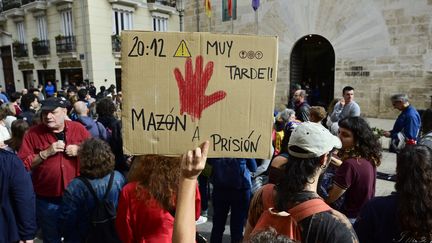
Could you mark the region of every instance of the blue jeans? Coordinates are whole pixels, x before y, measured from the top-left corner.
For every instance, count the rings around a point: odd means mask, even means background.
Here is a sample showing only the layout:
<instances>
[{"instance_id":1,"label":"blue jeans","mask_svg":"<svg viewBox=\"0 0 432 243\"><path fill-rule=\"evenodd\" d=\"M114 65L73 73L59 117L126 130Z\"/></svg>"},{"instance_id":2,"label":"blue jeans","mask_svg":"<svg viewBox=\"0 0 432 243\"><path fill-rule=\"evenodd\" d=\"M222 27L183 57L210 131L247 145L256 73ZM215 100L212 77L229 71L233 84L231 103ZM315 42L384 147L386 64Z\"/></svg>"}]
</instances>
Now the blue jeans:
<instances>
[{"instance_id":1,"label":"blue jeans","mask_svg":"<svg viewBox=\"0 0 432 243\"><path fill-rule=\"evenodd\" d=\"M230 225L231 237L231 242L241 242L243 238L243 229L246 222L251 195L251 189L235 189L219 188L215 186L213 189L213 195L212 199L214 212L213 217L213 225L212 229L210 242L215 243L221 243L229 210L231 209Z\"/></svg>"},{"instance_id":2,"label":"blue jeans","mask_svg":"<svg viewBox=\"0 0 432 243\"><path fill-rule=\"evenodd\" d=\"M198 178L200 195L201 197L201 210L204 211L208 210L208 199L209 201L208 194L209 188L208 183L208 179L207 177L203 175L199 175Z\"/></svg>"},{"instance_id":3,"label":"blue jeans","mask_svg":"<svg viewBox=\"0 0 432 243\"><path fill-rule=\"evenodd\" d=\"M36 210L38 225L42 230L43 238L43 243L61 243L61 236L60 231L58 225L58 219L60 214L59 210L61 201L61 197L57 198L50 198L36 197Z\"/></svg>"}]
</instances>

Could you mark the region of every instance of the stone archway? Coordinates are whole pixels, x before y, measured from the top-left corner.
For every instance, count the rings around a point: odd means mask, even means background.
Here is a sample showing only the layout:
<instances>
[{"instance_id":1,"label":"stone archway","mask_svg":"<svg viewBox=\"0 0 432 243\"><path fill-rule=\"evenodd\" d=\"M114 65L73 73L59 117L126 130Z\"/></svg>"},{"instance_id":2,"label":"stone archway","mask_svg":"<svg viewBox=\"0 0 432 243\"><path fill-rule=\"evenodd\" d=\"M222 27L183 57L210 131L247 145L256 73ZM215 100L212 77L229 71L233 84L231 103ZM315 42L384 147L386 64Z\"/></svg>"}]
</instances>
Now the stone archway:
<instances>
[{"instance_id":1,"label":"stone archway","mask_svg":"<svg viewBox=\"0 0 432 243\"><path fill-rule=\"evenodd\" d=\"M312 105L318 105L326 107L330 103L334 96L335 58L335 53L332 45L327 39L319 35L311 34L301 37L295 44L291 52L290 61L290 95L292 95L293 91L299 87L306 90L308 94L308 102Z\"/></svg>"}]
</instances>

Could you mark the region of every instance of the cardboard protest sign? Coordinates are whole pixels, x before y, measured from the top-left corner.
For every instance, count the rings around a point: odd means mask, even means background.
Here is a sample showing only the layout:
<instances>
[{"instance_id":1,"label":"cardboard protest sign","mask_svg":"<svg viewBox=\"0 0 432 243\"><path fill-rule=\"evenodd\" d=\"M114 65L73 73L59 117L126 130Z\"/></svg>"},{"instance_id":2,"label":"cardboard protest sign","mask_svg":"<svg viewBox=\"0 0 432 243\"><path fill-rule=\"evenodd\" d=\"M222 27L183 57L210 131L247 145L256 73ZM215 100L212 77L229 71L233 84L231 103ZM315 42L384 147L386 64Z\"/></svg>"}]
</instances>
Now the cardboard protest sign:
<instances>
[{"instance_id":1,"label":"cardboard protest sign","mask_svg":"<svg viewBox=\"0 0 432 243\"><path fill-rule=\"evenodd\" d=\"M200 33L135 32L126 30L122 35L122 79L123 101L122 116L124 148L126 154L157 154L172 155L181 154L208 139L211 143L208 157L270 158L271 130L273 119L274 98L277 73L278 50L276 37L270 37Z\"/></svg>"}]
</instances>

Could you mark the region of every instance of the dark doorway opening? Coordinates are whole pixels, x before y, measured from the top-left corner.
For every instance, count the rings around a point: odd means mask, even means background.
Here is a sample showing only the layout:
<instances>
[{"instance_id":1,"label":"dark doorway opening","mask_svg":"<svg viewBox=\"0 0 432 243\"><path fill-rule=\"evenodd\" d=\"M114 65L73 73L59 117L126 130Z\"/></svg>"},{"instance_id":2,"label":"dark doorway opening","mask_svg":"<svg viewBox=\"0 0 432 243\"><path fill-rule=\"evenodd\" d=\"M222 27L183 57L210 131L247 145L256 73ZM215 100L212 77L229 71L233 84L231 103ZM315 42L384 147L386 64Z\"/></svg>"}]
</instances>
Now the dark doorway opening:
<instances>
[{"instance_id":1,"label":"dark doorway opening","mask_svg":"<svg viewBox=\"0 0 432 243\"><path fill-rule=\"evenodd\" d=\"M56 70L52 69L48 69L50 70L37 70L38 80L40 85L41 84L44 88L49 81L53 84L55 88L54 90L56 93L57 89L56 84L56 79L55 74L56 76ZM46 96L46 93L45 94Z\"/></svg>"},{"instance_id":2,"label":"dark doorway opening","mask_svg":"<svg viewBox=\"0 0 432 243\"><path fill-rule=\"evenodd\" d=\"M121 68L116 68L115 71L116 88L116 92L118 92L122 90L121 81L121 72L122 74Z\"/></svg>"},{"instance_id":3,"label":"dark doorway opening","mask_svg":"<svg viewBox=\"0 0 432 243\"><path fill-rule=\"evenodd\" d=\"M13 66L12 62L11 47L9 46L5 46L0 48L2 64L3 64L3 69L5 85L5 89L8 94L11 94L16 91L14 80Z\"/></svg>"},{"instance_id":4,"label":"dark doorway opening","mask_svg":"<svg viewBox=\"0 0 432 243\"><path fill-rule=\"evenodd\" d=\"M330 42L320 35L307 35L298 40L292 51L290 59L290 101L294 91L299 88L306 90L308 96L307 100L310 105L318 105L323 106L326 108L333 98L334 94L334 77L335 55L334 50Z\"/></svg>"},{"instance_id":5,"label":"dark doorway opening","mask_svg":"<svg viewBox=\"0 0 432 243\"><path fill-rule=\"evenodd\" d=\"M37 70L37 72L39 84L41 84L44 86L46 85L49 80L52 84L54 84L56 83L56 78L55 76L56 72L54 69L51 69L47 70Z\"/></svg>"},{"instance_id":6,"label":"dark doorway opening","mask_svg":"<svg viewBox=\"0 0 432 243\"><path fill-rule=\"evenodd\" d=\"M83 82L83 75L82 68L76 68L71 69L60 69L61 78L62 86L63 88L65 85L66 84L76 86L77 86Z\"/></svg>"},{"instance_id":7,"label":"dark doorway opening","mask_svg":"<svg viewBox=\"0 0 432 243\"><path fill-rule=\"evenodd\" d=\"M35 88L36 86L36 84L32 81L34 81L33 72L32 70L24 70L26 71L22 71L23 75L24 88L25 87L27 89Z\"/></svg>"}]
</instances>

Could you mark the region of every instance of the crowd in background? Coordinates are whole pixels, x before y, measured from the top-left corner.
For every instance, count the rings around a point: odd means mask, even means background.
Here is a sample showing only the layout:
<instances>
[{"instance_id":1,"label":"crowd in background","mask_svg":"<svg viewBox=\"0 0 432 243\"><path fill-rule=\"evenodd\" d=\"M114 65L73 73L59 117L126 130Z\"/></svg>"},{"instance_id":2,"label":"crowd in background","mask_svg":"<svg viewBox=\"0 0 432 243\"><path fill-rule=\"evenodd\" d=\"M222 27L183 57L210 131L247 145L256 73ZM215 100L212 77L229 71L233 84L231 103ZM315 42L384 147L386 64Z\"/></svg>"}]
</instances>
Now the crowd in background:
<instances>
[{"instance_id":1,"label":"crowd in background","mask_svg":"<svg viewBox=\"0 0 432 243\"><path fill-rule=\"evenodd\" d=\"M212 217L211 242L222 242L226 221L230 217L231 242L268 242L290 242L297 239L306 242L432 242L432 109L427 109L421 116L409 102L406 95L398 94L391 97L393 107L401 111L392 130L376 132L361 115L360 107L354 100L354 87L347 86L342 91L343 98L333 100L328 108L308 105L306 90L296 89L288 105L275 111L272 142L274 152L271 160L236 158L220 158L206 159L208 144L200 150L189 151L179 158L159 155L128 156L124 154L121 127L122 94L112 85L106 89L103 85L98 92L93 83L67 86L58 91L50 81L44 86L9 94L0 92L0 122L1 198L0 242L32 242L36 235L45 242L172 242L173 238L180 239L186 234L191 234L200 243L204 238L177 222L180 218L190 229ZM382 159L381 135L391 137L391 148L397 155L396 193L386 197L375 198L377 171ZM113 227L102 236L97 235L93 220L95 210L101 201L109 203L114 215L109 221ZM300 231L295 235L286 226L291 225L293 218L298 221ZM294 217L297 209L305 205L316 210L304 210L303 217ZM184 208L183 200L190 202ZM193 161L199 164L186 166ZM209 213L209 201L213 210Z\"/></svg>"}]
</instances>

